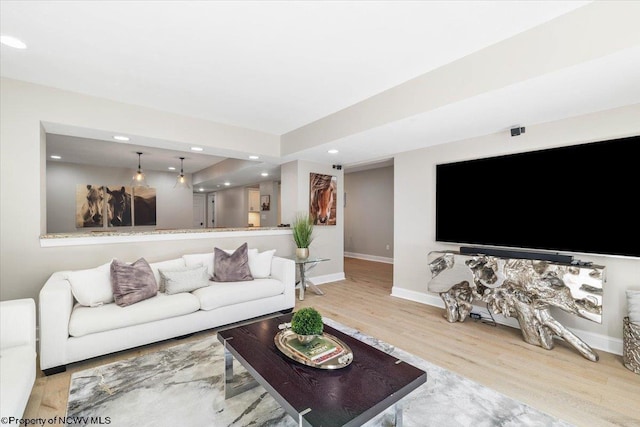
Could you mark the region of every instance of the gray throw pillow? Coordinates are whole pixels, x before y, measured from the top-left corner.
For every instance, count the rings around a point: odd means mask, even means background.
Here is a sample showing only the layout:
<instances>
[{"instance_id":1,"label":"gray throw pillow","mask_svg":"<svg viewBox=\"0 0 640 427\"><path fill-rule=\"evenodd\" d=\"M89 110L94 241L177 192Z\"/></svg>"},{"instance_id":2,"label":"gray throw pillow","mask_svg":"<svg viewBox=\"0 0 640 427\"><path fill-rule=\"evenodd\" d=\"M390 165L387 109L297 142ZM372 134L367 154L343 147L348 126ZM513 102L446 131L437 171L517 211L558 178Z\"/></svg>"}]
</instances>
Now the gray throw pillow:
<instances>
[{"instance_id":1,"label":"gray throw pillow","mask_svg":"<svg viewBox=\"0 0 640 427\"><path fill-rule=\"evenodd\" d=\"M160 269L160 274L164 283L164 288L167 295L188 292L204 287L209 286L209 278L207 268L206 266L201 266L197 267L188 267L178 270L179 269L168 270Z\"/></svg>"},{"instance_id":2,"label":"gray throw pillow","mask_svg":"<svg viewBox=\"0 0 640 427\"><path fill-rule=\"evenodd\" d=\"M166 292L166 286L167 278L166 280L167 273L176 272L182 272L184 271L200 269L204 265L200 263L195 265L177 267L161 268L158 269L158 274L160 278L158 285L158 290L161 294ZM209 278L208 272L206 278L207 282Z\"/></svg>"},{"instance_id":3,"label":"gray throw pillow","mask_svg":"<svg viewBox=\"0 0 640 427\"><path fill-rule=\"evenodd\" d=\"M153 272L147 261L143 258L140 259L131 264L117 260L113 260L111 264L111 282L115 301L117 305L124 307L152 297L157 294L157 286Z\"/></svg>"},{"instance_id":4,"label":"gray throw pillow","mask_svg":"<svg viewBox=\"0 0 640 427\"><path fill-rule=\"evenodd\" d=\"M213 280L219 282L232 282L253 280L249 266L248 255L248 247L246 242L230 254L219 248L214 248L214 273Z\"/></svg>"}]
</instances>

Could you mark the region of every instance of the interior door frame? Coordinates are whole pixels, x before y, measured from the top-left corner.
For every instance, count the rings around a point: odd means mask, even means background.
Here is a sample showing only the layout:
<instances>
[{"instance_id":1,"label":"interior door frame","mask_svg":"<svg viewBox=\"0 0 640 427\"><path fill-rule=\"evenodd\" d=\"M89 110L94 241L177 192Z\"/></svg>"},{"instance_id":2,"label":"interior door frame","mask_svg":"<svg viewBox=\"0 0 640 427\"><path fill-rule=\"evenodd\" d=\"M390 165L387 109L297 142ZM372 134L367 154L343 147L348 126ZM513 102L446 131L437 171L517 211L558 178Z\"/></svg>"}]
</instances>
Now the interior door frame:
<instances>
[{"instance_id":1,"label":"interior door frame","mask_svg":"<svg viewBox=\"0 0 640 427\"><path fill-rule=\"evenodd\" d=\"M206 218L206 228L215 228L215 223L216 213L215 211L216 207L215 203L216 197L216 193L215 192L211 193L208 193L206 199L206 209L207 213Z\"/></svg>"},{"instance_id":2,"label":"interior door frame","mask_svg":"<svg viewBox=\"0 0 640 427\"><path fill-rule=\"evenodd\" d=\"M203 201L202 206L202 213L201 211L202 216L201 216L203 220L198 228L206 228L207 218L207 206L206 201L207 203L206 195L204 194L200 194L194 193L193 198L194 204L193 202L194 208L194 220L195 218L195 210L196 208L195 203L196 199L200 199ZM193 226L196 227L195 223Z\"/></svg>"}]
</instances>

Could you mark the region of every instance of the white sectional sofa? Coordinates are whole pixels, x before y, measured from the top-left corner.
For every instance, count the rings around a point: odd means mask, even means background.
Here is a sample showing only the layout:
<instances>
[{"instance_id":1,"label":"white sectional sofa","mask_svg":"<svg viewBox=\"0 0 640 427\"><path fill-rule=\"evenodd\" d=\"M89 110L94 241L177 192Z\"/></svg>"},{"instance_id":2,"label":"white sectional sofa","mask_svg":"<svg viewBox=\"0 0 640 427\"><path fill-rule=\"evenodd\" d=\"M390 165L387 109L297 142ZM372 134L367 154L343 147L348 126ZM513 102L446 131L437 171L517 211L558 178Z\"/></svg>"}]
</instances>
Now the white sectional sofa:
<instances>
[{"instance_id":1,"label":"white sectional sofa","mask_svg":"<svg viewBox=\"0 0 640 427\"><path fill-rule=\"evenodd\" d=\"M260 254L253 248L249 252L249 264L255 280L231 282L209 282L207 286L188 292L169 294L161 292L151 298L123 307L109 301L108 286L104 281L104 274L109 274L109 263L94 269L73 272L65 271L53 273L40 292L39 304L40 316L40 366L46 375L63 371L66 364L167 339L181 336L277 312L290 312L295 304L295 263L291 260L273 256L273 250ZM162 283L160 271L206 265L209 276L213 276L214 262L213 253L185 255L181 258L149 264L158 284ZM252 262L257 254L262 260L262 266ZM264 259L271 260L265 266Z\"/></svg>"},{"instance_id":2,"label":"white sectional sofa","mask_svg":"<svg viewBox=\"0 0 640 427\"><path fill-rule=\"evenodd\" d=\"M21 419L29 399L36 376L36 318L35 301L31 299L21 299L0 302L0 412L4 425L9 418ZM12 425L15 421L9 421Z\"/></svg>"}]
</instances>

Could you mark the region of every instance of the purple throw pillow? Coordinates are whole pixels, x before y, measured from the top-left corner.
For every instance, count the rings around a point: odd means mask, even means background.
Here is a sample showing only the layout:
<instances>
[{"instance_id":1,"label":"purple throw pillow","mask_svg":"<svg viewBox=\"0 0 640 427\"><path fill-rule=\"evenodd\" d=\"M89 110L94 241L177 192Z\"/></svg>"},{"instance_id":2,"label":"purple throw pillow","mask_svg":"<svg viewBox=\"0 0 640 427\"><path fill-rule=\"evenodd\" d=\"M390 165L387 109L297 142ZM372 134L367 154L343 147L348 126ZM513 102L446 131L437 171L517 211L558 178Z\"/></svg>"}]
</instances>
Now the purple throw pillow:
<instances>
[{"instance_id":1,"label":"purple throw pillow","mask_svg":"<svg viewBox=\"0 0 640 427\"><path fill-rule=\"evenodd\" d=\"M248 247L246 242L239 247L230 255L225 251L218 248L214 248L214 270L213 281L220 282L228 282L247 281L254 280L249 267L248 254Z\"/></svg>"},{"instance_id":2,"label":"purple throw pillow","mask_svg":"<svg viewBox=\"0 0 640 427\"><path fill-rule=\"evenodd\" d=\"M157 284L151 268L148 263L143 257L131 264L117 260L113 260L111 264L111 282L115 301L117 305L124 307L152 297L157 294Z\"/></svg>"}]
</instances>

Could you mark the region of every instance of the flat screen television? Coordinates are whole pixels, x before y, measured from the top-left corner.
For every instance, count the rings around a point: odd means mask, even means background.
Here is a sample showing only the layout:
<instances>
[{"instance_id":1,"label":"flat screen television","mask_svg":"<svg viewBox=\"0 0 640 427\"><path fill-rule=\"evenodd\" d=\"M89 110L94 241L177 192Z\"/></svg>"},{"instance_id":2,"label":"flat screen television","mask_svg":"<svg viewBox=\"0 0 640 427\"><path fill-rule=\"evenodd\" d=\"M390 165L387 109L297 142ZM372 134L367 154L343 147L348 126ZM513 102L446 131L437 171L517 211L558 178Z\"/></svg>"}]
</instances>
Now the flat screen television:
<instances>
[{"instance_id":1,"label":"flat screen television","mask_svg":"<svg viewBox=\"0 0 640 427\"><path fill-rule=\"evenodd\" d=\"M624 138L494 157L437 165L436 200L436 240L441 242L576 253L640 257L640 136Z\"/></svg>"}]
</instances>

